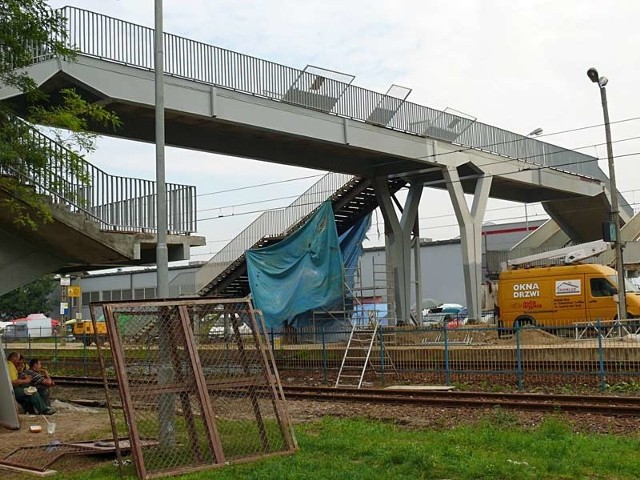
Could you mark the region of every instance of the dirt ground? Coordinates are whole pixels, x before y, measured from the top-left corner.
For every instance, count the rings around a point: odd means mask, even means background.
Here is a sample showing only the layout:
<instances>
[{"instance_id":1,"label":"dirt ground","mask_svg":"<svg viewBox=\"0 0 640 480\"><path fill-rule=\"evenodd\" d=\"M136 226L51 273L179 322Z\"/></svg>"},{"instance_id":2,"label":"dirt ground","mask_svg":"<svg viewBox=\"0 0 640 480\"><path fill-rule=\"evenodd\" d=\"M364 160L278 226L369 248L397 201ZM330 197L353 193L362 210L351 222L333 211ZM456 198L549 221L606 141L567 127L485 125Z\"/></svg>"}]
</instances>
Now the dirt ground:
<instances>
[{"instance_id":1,"label":"dirt ground","mask_svg":"<svg viewBox=\"0 0 640 480\"><path fill-rule=\"evenodd\" d=\"M299 401L289 401L288 408L293 422L297 424L315 421L325 416L344 418L358 417L380 420L396 424L404 428L421 428L448 429L458 425L476 423L484 419L494 418L498 413L493 409L458 409L432 408L417 406L407 406ZM46 434L46 422L42 416L20 415L21 430L15 431L0 428L0 456L4 457L14 449L25 446L45 445L54 440L65 442L87 440L96 440L109 437L110 425L107 410L103 408L91 408L55 403L59 412L47 419L56 421L56 432L52 435ZM640 419L598 416L585 414L579 415L569 415L561 414L562 418L574 426L574 431L584 433L601 433L624 434L639 437ZM104 394L99 390L57 387L57 397L65 402L75 399L87 399L104 400ZM546 414L526 412L504 412L513 424L526 428L534 427L542 422ZM29 433L29 425L42 425L42 433Z\"/></svg>"}]
</instances>

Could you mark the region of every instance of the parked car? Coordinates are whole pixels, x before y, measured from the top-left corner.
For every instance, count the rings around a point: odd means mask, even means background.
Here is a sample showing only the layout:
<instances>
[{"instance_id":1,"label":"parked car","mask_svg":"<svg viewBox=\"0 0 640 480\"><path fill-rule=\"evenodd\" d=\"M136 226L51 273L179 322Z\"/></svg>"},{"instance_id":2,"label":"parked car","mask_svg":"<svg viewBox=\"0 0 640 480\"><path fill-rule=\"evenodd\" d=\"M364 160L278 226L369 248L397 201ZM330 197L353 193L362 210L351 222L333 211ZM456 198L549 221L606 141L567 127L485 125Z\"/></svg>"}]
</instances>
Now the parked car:
<instances>
[{"instance_id":1,"label":"parked car","mask_svg":"<svg viewBox=\"0 0 640 480\"><path fill-rule=\"evenodd\" d=\"M466 312L467 309L461 305L450 303L445 303L430 309L423 316L423 325L428 326L440 326L446 324L448 328L456 328L464 324L464 321L467 315Z\"/></svg>"}]
</instances>

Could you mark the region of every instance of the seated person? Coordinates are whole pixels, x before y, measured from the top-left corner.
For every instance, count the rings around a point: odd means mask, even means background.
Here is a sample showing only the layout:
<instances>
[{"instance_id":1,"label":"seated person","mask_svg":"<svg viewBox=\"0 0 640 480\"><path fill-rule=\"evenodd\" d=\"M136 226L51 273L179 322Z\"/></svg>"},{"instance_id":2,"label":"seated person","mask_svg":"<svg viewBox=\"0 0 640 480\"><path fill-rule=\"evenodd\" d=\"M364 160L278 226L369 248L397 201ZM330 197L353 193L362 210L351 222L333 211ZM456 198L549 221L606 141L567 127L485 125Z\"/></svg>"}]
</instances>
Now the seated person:
<instances>
[{"instance_id":1,"label":"seated person","mask_svg":"<svg viewBox=\"0 0 640 480\"><path fill-rule=\"evenodd\" d=\"M16 352L11 352L7 358L7 366L11 382L13 386L15 398L27 413L39 413L47 415L55 414L55 410L47 406L40 395L37 391L31 394L25 393L25 389L30 386L32 380L31 376L25 374L21 377L18 370L20 366L20 355Z\"/></svg>"},{"instance_id":2,"label":"seated person","mask_svg":"<svg viewBox=\"0 0 640 480\"><path fill-rule=\"evenodd\" d=\"M26 372L27 375L31 377L31 386L36 387L38 392L48 408L51 406L50 393L50 387L55 385L48 372L43 368L39 359L31 359L29 363L29 368Z\"/></svg>"}]
</instances>

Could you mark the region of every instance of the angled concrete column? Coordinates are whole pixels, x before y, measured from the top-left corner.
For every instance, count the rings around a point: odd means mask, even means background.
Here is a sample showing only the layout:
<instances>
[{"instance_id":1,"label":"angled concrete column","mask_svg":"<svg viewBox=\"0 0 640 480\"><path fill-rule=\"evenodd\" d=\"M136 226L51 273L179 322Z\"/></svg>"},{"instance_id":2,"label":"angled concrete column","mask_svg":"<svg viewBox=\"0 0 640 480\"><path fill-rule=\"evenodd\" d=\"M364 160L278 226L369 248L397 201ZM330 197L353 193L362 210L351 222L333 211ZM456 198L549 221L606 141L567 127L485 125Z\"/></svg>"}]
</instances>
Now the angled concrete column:
<instances>
[{"instance_id":1,"label":"angled concrete column","mask_svg":"<svg viewBox=\"0 0 640 480\"><path fill-rule=\"evenodd\" d=\"M387 265L391 265L393 274L396 315L397 320L406 323L410 323L411 271L411 235L417 215L419 203L423 188L421 183L411 184L405 205L400 219L395 211L386 178L375 178L374 185L377 199L382 212L385 224L385 242L387 246Z\"/></svg>"},{"instance_id":2,"label":"angled concrete column","mask_svg":"<svg viewBox=\"0 0 640 480\"><path fill-rule=\"evenodd\" d=\"M492 177L485 175L479 177L476 184L471 210L468 207L456 167L449 166L442 169L447 184L447 188L459 223L463 261L463 269L469 319L481 320L481 307L480 303L482 282L482 223L489 195Z\"/></svg>"}]
</instances>

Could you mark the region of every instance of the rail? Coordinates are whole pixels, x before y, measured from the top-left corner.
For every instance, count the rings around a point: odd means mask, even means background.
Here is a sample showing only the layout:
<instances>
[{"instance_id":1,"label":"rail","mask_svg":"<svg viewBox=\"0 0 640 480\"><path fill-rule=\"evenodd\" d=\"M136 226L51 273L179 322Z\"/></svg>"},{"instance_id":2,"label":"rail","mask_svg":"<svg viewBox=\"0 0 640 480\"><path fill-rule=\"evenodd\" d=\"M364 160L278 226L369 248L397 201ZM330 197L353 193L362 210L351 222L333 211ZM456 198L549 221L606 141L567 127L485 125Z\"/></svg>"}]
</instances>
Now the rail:
<instances>
[{"instance_id":1,"label":"rail","mask_svg":"<svg viewBox=\"0 0 640 480\"><path fill-rule=\"evenodd\" d=\"M105 230L129 232L151 232L157 230L155 213L156 197L156 186L155 181L111 175L100 169L22 120L15 119L16 128L21 129L21 141L36 148L27 150L42 156L42 162L24 162L18 158L13 162L5 162L0 167L0 174L16 178L22 183L33 187L36 193L49 196L55 204L62 205L71 212L83 213ZM197 228L196 215L196 190L194 186L167 183L168 221L168 231L172 234L187 234L195 232Z\"/></svg>"},{"instance_id":2,"label":"rail","mask_svg":"<svg viewBox=\"0 0 640 480\"><path fill-rule=\"evenodd\" d=\"M605 415L637 417L640 413L640 398L626 396L553 394L531 393L511 393L476 391L454 391L448 388L441 390L425 390L404 385L402 389L378 388L355 389L348 387L312 387L301 385L284 385L283 390L288 400L341 402L373 404L414 405L453 408L502 408L521 411L560 412L568 413ZM57 385L88 388L104 388L104 380L98 377L67 377L52 377ZM90 406L104 406L104 400L84 400L80 403ZM108 379L109 388L117 387L117 379ZM224 389L217 389L216 395L224 395Z\"/></svg>"}]
</instances>

